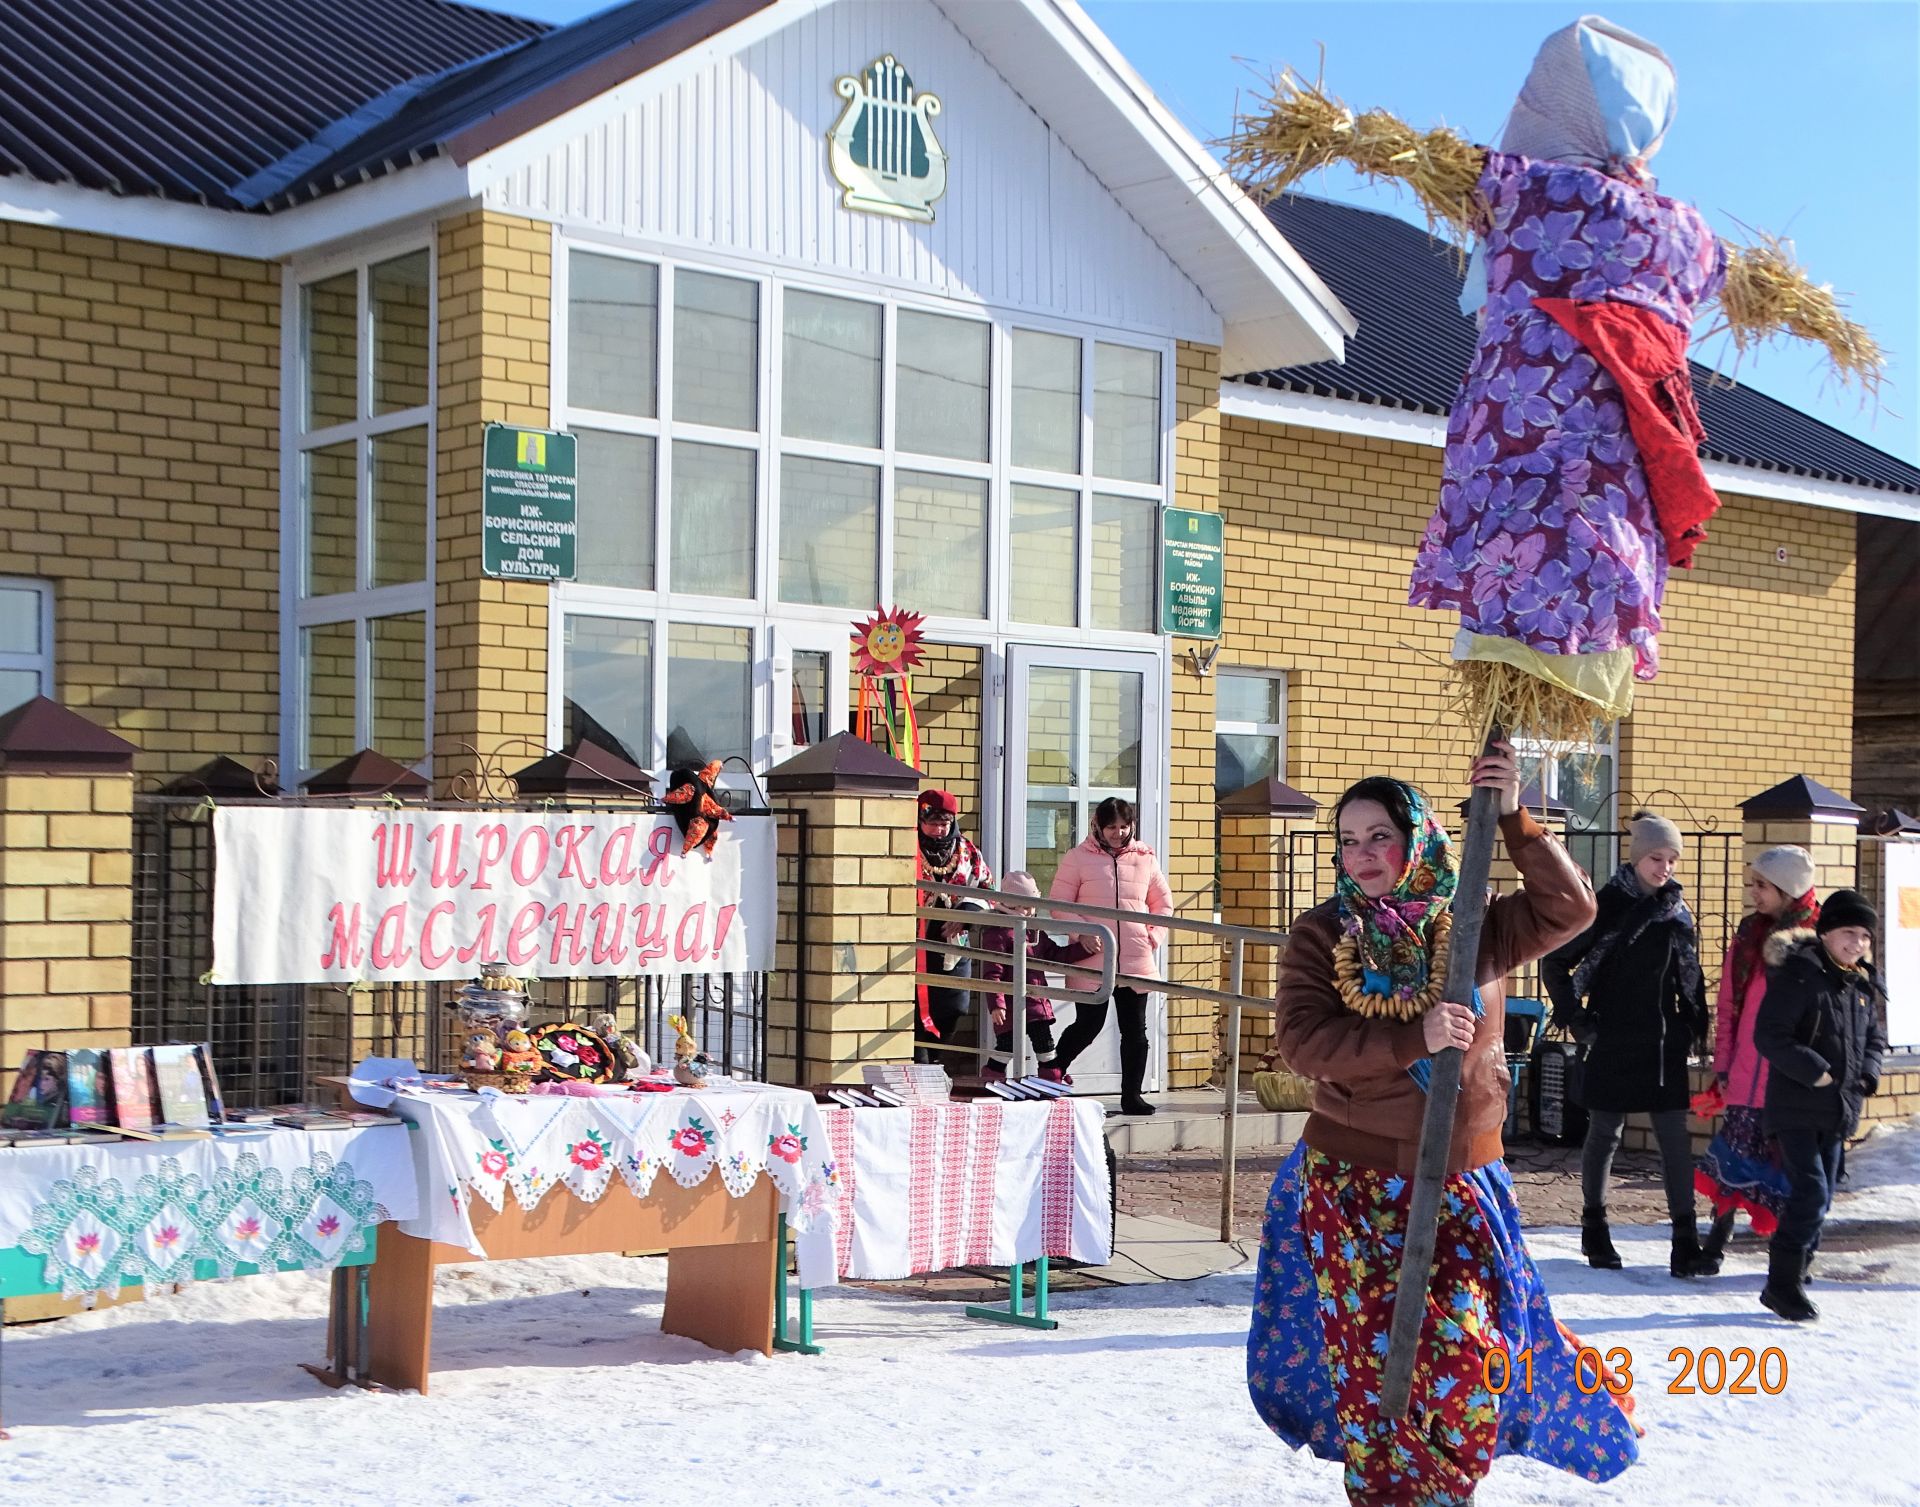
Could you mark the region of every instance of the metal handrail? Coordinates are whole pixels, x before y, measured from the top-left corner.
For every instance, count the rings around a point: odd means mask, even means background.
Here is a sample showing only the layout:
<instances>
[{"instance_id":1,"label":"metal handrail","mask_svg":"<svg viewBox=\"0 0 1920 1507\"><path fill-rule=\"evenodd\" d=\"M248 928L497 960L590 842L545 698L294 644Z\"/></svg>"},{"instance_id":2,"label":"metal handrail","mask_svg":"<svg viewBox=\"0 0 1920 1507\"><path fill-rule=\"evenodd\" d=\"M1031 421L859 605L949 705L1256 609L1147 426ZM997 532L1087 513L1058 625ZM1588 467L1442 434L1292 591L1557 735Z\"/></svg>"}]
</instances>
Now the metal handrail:
<instances>
[{"instance_id":1,"label":"metal handrail","mask_svg":"<svg viewBox=\"0 0 1920 1507\"><path fill-rule=\"evenodd\" d=\"M1154 926L1229 942L1229 988L1225 990L1110 971L1118 944L1102 946L1104 992L1087 998L1080 992L1035 987L1024 992L1084 1004L1107 998L1115 987L1209 1001L1226 1007L1228 1037L1224 1092L1220 1239L1232 1241L1241 1033L1244 1010L1273 1012L1274 1000L1249 997L1243 993L1245 950L1249 944L1285 949L1289 933L1022 895L1017 902L1060 922L1079 923L1058 929L1096 935L1113 944L1113 932L1098 921ZM991 904L1012 899L1005 892L917 879L918 891ZM1015 957L922 938L916 945L942 954L1012 962ZM951 975L916 974L914 982L971 993L1000 993L998 986L977 987L972 979L956 980ZM1007 922L1019 922L1015 939L1020 960L1013 979L1024 988L1026 917L1000 911ZM954 922L954 906L922 906L915 907L916 918ZM1015 1068L1024 1064L1025 1032L1014 1031ZM1090 963L1056 966L1069 973L1091 972ZM985 1062L984 1032L975 1061Z\"/></svg>"}]
</instances>

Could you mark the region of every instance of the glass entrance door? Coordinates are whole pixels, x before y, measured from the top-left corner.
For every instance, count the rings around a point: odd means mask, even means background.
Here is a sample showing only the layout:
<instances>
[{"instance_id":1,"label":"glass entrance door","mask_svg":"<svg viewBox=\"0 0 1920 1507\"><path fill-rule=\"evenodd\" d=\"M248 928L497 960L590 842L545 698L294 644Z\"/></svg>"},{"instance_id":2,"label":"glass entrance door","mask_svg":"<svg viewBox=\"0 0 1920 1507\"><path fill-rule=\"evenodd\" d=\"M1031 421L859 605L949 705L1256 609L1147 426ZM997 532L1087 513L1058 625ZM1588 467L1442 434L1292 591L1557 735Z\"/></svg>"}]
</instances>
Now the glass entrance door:
<instances>
[{"instance_id":1,"label":"glass entrance door","mask_svg":"<svg viewBox=\"0 0 1920 1507\"><path fill-rule=\"evenodd\" d=\"M1166 820L1162 755L1166 740L1162 704L1162 663L1150 654L1015 645L1007 650L1006 834L1003 849L1006 870L1027 869L1047 895L1064 852L1090 835L1092 812L1109 795L1128 799L1138 807L1141 840L1163 852ZM1076 1089L1105 1093L1119 1089L1117 1035L1111 1011L1104 1031L1073 1067ZM1160 1085L1164 1058L1164 999L1156 997L1148 1010L1153 1049L1148 1071L1148 1089ZM1077 1006L1059 1005L1056 1033L1070 1023Z\"/></svg>"}]
</instances>

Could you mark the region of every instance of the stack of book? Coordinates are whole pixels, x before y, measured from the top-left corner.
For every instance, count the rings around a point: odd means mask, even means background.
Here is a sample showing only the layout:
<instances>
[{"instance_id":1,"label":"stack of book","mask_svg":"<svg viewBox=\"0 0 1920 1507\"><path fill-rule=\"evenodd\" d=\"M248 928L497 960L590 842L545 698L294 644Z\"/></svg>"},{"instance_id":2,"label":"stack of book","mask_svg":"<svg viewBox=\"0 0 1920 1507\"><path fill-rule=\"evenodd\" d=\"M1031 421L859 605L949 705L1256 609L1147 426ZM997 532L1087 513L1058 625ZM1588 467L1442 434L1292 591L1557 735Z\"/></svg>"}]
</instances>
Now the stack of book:
<instances>
[{"instance_id":1,"label":"stack of book","mask_svg":"<svg viewBox=\"0 0 1920 1507\"><path fill-rule=\"evenodd\" d=\"M945 1103L952 1100L952 1084L946 1070L938 1064L868 1064L863 1067L864 1082L880 1101L907 1104Z\"/></svg>"}]
</instances>

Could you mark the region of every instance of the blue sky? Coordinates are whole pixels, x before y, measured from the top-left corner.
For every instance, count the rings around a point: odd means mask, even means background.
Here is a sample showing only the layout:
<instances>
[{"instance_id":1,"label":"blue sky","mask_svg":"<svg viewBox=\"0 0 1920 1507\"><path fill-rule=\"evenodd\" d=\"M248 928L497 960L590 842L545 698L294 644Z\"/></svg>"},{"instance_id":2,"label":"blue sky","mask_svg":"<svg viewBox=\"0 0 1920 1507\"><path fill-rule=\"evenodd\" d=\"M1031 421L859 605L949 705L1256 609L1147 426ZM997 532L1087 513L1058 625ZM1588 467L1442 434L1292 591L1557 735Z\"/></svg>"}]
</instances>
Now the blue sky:
<instances>
[{"instance_id":1,"label":"blue sky","mask_svg":"<svg viewBox=\"0 0 1920 1507\"><path fill-rule=\"evenodd\" d=\"M1661 0L1608 6L1599 12L1655 42L1673 59L1680 79L1680 115L1655 165L1663 191L1694 201L1722 234L1739 239L1747 227L1790 236L1814 279L1832 284L1892 354L1878 411L1832 381L1811 349L1790 344L1747 354L1736 377L1911 463L1920 464L1920 153L1920 4L1913 0L1841 0L1817 4ZM1496 134L1542 38L1583 11L1576 3L1277 3L1273 0L1081 0L1085 8L1173 112L1204 141L1224 136L1270 72L1287 63L1312 76L1324 44L1326 86L1356 108L1385 106L1417 125L1446 122L1480 142ZM1332 171L1305 186L1308 191L1421 219L1406 197ZM595 0L523 0L491 7L557 22L606 8ZM1697 359L1733 372L1733 351L1720 340L1696 346Z\"/></svg>"}]
</instances>

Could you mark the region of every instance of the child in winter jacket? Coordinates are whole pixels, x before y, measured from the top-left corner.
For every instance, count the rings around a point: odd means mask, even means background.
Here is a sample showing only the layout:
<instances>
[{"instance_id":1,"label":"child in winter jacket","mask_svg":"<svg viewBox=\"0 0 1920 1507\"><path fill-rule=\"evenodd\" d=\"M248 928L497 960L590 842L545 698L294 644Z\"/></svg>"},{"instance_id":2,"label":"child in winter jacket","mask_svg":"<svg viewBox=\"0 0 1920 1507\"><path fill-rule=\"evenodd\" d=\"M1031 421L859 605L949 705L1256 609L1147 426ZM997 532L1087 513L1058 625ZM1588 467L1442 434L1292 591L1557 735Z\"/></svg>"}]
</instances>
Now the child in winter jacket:
<instances>
[{"instance_id":1,"label":"child in winter jacket","mask_svg":"<svg viewBox=\"0 0 1920 1507\"><path fill-rule=\"evenodd\" d=\"M1047 972L1031 963L1038 961L1062 965L1081 962L1098 955L1096 950L1076 941L1059 942L1035 925L1027 930L1027 986L1047 987ZM1044 996L1028 994L1025 1001L1026 1031L1042 1076L1057 1082L1062 1075L1053 1065L1055 1055L1053 1002ZM996 1040L982 1077L989 1079L1006 1077L1012 1058L1012 1008L1009 995L989 995L989 1011ZM1037 883L1025 870L1006 874L1001 887L1008 898L995 903L995 910L1032 916L1035 908L1020 904L1016 896L1039 898ZM986 951L1011 954L1015 937L1011 927L994 925L983 928L979 945ZM980 974L985 981L1008 982L1013 976L1012 962L983 962Z\"/></svg>"},{"instance_id":2,"label":"child in winter jacket","mask_svg":"<svg viewBox=\"0 0 1920 1507\"><path fill-rule=\"evenodd\" d=\"M1806 1295L1805 1284L1837 1181L1844 1142L1857 1132L1864 1099L1876 1091L1888 1042L1876 1006L1884 991L1868 955L1878 915L1862 895L1840 889L1822 903L1816 933L1799 930L1778 932L1767 941L1768 985L1754 1030L1754 1043L1770 1065L1762 1123L1779 1147L1789 1180L1789 1196L1770 1245L1768 1277L1760 1301L1773 1312L1796 1323L1814 1319L1819 1311Z\"/></svg>"}]
</instances>

